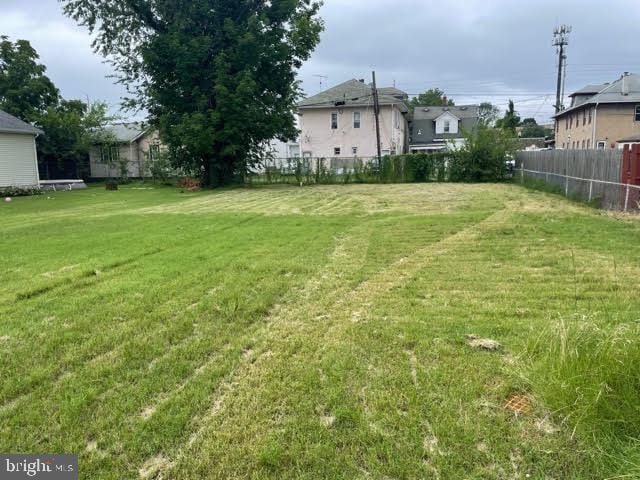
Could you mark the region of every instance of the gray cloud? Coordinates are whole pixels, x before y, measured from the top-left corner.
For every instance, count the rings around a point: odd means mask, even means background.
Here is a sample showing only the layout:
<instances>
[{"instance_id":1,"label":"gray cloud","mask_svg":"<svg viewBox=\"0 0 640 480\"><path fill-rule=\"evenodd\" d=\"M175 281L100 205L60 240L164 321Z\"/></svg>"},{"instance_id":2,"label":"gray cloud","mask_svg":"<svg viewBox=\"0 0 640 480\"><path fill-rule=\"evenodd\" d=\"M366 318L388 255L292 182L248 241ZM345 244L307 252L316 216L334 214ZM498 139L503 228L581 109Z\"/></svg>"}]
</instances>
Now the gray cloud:
<instances>
[{"instance_id":1,"label":"gray cloud","mask_svg":"<svg viewBox=\"0 0 640 480\"><path fill-rule=\"evenodd\" d=\"M441 87L459 103L476 103L487 99L504 107L509 97L514 98L521 115L549 119L555 99L555 52L551 45L552 29L559 22L573 25L568 63L567 92L589 83L611 81L625 71L640 72L640 44L635 39L635 27L640 19L636 0L612 0L608 2L577 0L554 1L472 0L445 2L430 0L326 0L321 13L327 25L320 46L299 73L305 89L310 95L319 91L319 74L328 76L328 85L334 85L350 78L370 78L372 69L376 70L380 84L389 85L393 83L409 93L417 93L432 87ZM112 69L90 50L91 39L85 30L63 16L57 0L0 0L0 32L11 37L29 39L39 52L49 74L66 97L87 97L116 103L125 92L108 77Z\"/></svg>"}]
</instances>

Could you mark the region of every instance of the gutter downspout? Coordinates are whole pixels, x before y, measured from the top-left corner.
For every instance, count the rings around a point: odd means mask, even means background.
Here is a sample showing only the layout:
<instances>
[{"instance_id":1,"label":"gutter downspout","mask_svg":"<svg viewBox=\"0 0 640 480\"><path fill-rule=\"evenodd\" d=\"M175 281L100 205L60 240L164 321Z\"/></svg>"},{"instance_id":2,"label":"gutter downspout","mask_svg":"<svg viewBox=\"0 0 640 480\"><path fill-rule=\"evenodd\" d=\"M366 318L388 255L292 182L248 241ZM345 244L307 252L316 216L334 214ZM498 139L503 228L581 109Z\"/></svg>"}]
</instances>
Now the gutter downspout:
<instances>
[{"instance_id":1,"label":"gutter downspout","mask_svg":"<svg viewBox=\"0 0 640 480\"><path fill-rule=\"evenodd\" d=\"M592 133L592 147L597 150L596 137L597 115L598 105L599 107L599 102L598 101L595 105L594 112L593 124Z\"/></svg>"}]
</instances>

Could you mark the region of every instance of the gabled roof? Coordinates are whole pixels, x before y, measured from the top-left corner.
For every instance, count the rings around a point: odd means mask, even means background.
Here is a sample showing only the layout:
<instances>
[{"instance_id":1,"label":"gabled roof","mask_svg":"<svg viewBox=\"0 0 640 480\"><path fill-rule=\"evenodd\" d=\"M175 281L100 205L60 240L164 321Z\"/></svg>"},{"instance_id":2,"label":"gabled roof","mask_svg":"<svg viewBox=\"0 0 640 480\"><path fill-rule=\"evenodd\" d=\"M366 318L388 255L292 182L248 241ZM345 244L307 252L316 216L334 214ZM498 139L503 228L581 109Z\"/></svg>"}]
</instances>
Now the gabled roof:
<instances>
[{"instance_id":1,"label":"gabled roof","mask_svg":"<svg viewBox=\"0 0 640 480\"><path fill-rule=\"evenodd\" d=\"M38 135L43 133L41 130L9 114L5 112L0 110L0 132L5 133L10 133L25 134Z\"/></svg>"},{"instance_id":2,"label":"gabled roof","mask_svg":"<svg viewBox=\"0 0 640 480\"><path fill-rule=\"evenodd\" d=\"M580 102L574 106L557 113L555 117L561 116L567 113L589 104L635 103L640 103L640 75L634 74L625 74L615 81L609 84L604 84L598 92ZM574 95L585 95L581 91L593 90L594 85L590 85L574 93Z\"/></svg>"},{"instance_id":3,"label":"gabled roof","mask_svg":"<svg viewBox=\"0 0 640 480\"><path fill-rule=\"evenodd\" d=\"M608 83L603 83L605 84L600 84L588 85L576 91L569 95L569 97L573 97L577 95L585 95L589 94L593 95L599 92L608 85Z\"/></svg>"},{"instance_id":4,"label":"gabled roof","mask_svg":"<svg viewBox=\"0 0 640 480\"><path fill-rule=\"evenodd\" d=\"M373 106L373 88L360 80L352 79L315 95L305 99L298 103L298 108L327 108L361 106ZM400 105L403 111L408 111L405 102L408 97L406 93L393 87L387 87L385 88L378 88L379 101L380 105L389 105L393 104Z\"/></svg>"},{"instance_id":5,"label":"gabled roof","mask_svg":"<svg viewBox=\"0 0 640 480\"><path fill-rule=\"evenodd\" d=\"M463 105L459 106L424 106L426 107L417 106L414 111L413 116L413 120L434 120L446 113L448 113L461 120L469 118L477 118L479 115L479 109L478 105Z\"/></svg>"},{"instance_id":6,"label":"gabled roof","mask_svg":"<svg viewBox=\"0 0 640 480\"><path fill-rule=\"evenodd\" d=\"M130 143L136 140L145 134L147 130L142 123L136 122L131 123L124 123L111 125L105 128L105 132L114 138L118 143Z\"/></svg>"}]
</instances>

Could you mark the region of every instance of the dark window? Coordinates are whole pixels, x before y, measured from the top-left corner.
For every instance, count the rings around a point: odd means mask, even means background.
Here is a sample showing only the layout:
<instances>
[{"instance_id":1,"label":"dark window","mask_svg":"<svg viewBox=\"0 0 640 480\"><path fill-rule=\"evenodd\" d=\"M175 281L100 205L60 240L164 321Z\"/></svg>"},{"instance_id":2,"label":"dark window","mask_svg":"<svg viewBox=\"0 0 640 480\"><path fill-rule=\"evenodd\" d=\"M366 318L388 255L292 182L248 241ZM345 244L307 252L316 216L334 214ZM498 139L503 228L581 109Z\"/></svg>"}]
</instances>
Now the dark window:
<instances>
[{"instance_id":1,"label":"dark window","mask_svg":"<svg viewBox=\"0 0 640 480\"><path fill-rule=\"evenodd\" d=\"M354 112L353 116L353 120L354 124L353 125L354 129L359 129L361 126L361 113L359 112Z\"/></svg>"},{"instance_id":2,"label":"dark window","mask_svg":"<svg viewBox=\"0 0 640 480\"><path fill-rule=\"evenodd\" d=\"M332 112L331 115L331 128L334 129L338 129L338 116L337 112Z\"/></svg>"},{"instance_id":3,"label":"dark window","mask_svg":"<svg viewBox=\"0 0 640 480\"><path fill-rule=\"evenodd\" d=\"M640 122L640 105L637 105L635 108L635 120L636 122Z\"/></svg>"},{"instance_id":4,"label":"dark window","mask_svg":"<svg viewBox=\"0 0 640 480\"><path fill-rule=\"evenodd\" d=\"M352 151L353 155L357 155L358 151L358 147L357 146L353 146L355 147L352 147Z\"/></svg>"},{"instance_id":5,"label":"dark window","mask_svg":"<svg viewBox=\"0 0 640 480\"><path fill-rule=\"evenodd\" d=\"M591 107L589 110L589 116L588 123L591 124L592 122L592 114L593 110Z\"/></svg>"},{"instance_id":6,"label":"dark window","mask_svg":"<svg viewBox=\"0 0 640 480\"><path fill-rule=\"evenodd\" d=\"M570 116L569 128L572 129L573 127L573 115Z\"/></svg>"},{"instance_id":7,"label":"dark window","mask_svg":"<svg viewBox=\"0 0 640 480\"><path fill-rule=\"evenodd\" d=\"M334 150L334 155L336 156L340 156L341 154L341 148L339 147L335 147Z\"/></svg>"},{"instance_id":8,"label":"dark window","mask_svg":"<svg viewBox=\"0 0 640 480\"><path fill-rule=\"evenodd\" d=\"M587 109L583 110L583 126L586 125L586 110Z\"/></svg>"},{"instance_id":9,"label":"dark window","mask_svg":"<svg viewBox=\"0 0 640 480\"><path fill-rule=\"evenodd\" d=\"M119 161L120 155L119 146L115 145L101 145L101 162L108 165L112 165Z\"/></svg>"},{"instance_id":10,"label":"dark window","mask_svg":"<svg viewBox=\"0 0 640 480\"><path fill-rule=\"evenodd\" d=\"M569 118L567 115L565 118L565 130L568 130L569 126Z\"/></svg>"},{"instance_id":11,"label":"dark window","mask_svg":"<svg viewBox=\"0 0 640 480\"><path fill-rule=\"evenodd\" d=\"M444 131L445 133L449 133L450 131L450 122L449 120L445 120L444 123Z\"/></svg>"}]
</instances>

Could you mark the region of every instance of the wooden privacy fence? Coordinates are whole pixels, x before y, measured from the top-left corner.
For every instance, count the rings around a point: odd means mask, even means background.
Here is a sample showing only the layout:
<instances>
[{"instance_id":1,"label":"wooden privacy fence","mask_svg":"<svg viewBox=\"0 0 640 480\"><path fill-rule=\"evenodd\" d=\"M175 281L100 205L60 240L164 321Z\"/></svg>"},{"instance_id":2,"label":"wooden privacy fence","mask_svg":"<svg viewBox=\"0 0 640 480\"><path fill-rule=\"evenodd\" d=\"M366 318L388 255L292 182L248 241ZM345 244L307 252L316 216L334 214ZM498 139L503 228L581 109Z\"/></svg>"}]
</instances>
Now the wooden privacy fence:
<instances>
[{"instance_id":1,"label":"wooden privacy fence","mask_svg":"<svg viewBox=\"0 0 640 480\"><path fill-rule=\"evenodd\" d=\"M560 189L568 196L595 203L602 208L622 210L638 210L640 206L640 145L634 145L623 150L553 150L533 152L517 152L516 157L516 167L519 171L521 180L530 179L541 180Z\"/></svg>"}]
</instances>

